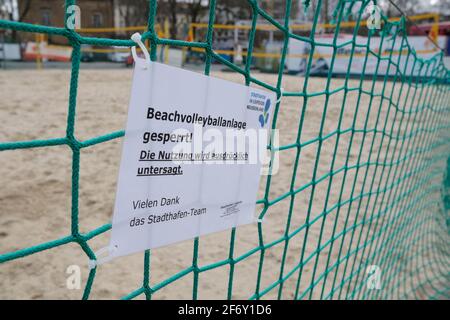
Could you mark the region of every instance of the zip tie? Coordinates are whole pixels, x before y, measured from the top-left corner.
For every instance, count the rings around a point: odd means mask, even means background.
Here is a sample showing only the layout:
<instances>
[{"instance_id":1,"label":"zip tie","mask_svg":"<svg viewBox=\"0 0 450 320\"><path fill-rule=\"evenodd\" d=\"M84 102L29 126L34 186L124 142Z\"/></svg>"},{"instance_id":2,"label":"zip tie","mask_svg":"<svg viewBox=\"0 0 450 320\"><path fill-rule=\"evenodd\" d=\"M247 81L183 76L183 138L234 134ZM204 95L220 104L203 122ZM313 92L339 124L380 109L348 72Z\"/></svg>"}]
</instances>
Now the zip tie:
<instances>
[{"instance_id":1,"label":"zip tie","mask_svg":"<svg viewBox=\"0 0 450 320\"><path fill-rule=\"evenodd\" d=\"M281 102L282 96L283 98L284 88L282 87L280 87L280 95L276 102L276 104L280 102Z\"/></svg>"},{"instance_id":2,"label":"zip tie","mask_svg":"<svg viewBox=\"0 0 450 320\"><path fill-rule=\"evenodd\" d=\"M140 33L136 32L131 36L131 40L132 40L139 46L143 53L145 57L145 59L140 58L137 54L136 51L136 46L131 47L131 51L133 58L137 65L138 61L143 61L142 65L143 69L147 69L148 66L149 68L150 62L150 56L147 49L142 41L142 37Z\"/></svg>"},{"instance_id":3,"label":"zip tie","mask_svg":"<svg viewBox=\"0 0 450 320\"><path fill-rule=\"evenodd\" d=\"M254 222L257 223L263 223L263 218L254 217Z\"/></svg>"},{"instance_id":4,"label":"zip tie","mask_svg":"<svg viewBox=\"0 0 450 320\"><path fill-rule=\"evenodd\" d=\"M97 258L98 259L90 259L88 262L88 266L90 270L91 270L104 263L111 261L114 257L113 253L118 249L117 245L113 246L114 247L108 246L100 249L96 252L94 253ZM104 258L98 258L103 255L104 255L107 254Z\"/></svg>"}]
</instances>

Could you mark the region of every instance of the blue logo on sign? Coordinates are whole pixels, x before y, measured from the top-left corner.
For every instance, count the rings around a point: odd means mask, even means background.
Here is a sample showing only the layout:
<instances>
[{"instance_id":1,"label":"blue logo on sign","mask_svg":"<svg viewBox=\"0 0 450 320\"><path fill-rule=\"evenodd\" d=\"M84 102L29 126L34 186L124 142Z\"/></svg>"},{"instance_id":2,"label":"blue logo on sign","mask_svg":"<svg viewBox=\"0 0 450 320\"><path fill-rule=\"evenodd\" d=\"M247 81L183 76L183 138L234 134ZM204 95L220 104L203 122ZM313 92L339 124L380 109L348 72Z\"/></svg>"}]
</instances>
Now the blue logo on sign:
<instances>
[{"instance_id":1,"label":"blue logo on sign","mask_svg":"<svg viewBox=\"0 0 450 320\"><path fill-rule=\"evenodd\" d=\"M261 127L265 127L264 126L268 121L269 117L269 113L268 110L270 109L271 101L270 99L267 99L265 105L263 115L262 113L259 117L259 121L261 125Z\"/></svg>"}]
</instances>

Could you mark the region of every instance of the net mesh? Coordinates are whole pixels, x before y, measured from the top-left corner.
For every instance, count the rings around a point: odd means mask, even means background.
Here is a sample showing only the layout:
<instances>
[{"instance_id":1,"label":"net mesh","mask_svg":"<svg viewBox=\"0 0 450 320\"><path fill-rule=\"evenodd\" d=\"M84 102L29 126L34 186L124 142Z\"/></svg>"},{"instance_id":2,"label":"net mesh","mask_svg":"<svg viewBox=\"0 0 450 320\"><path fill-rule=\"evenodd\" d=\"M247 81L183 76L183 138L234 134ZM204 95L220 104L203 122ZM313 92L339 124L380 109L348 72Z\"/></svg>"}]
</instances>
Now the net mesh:
<instances>
[{"instance_id":1,"label":"net mesh","mask_svg":"<svg viewBox=\"0 0 450 320\"><path fill-rule=\"evenodd\" d=\"M257 225L259 244L242 255L235 254L237 229L230 230L229 258L205 265L199 265L199 238L193 240L193 259L191 265L157 283L150 282L150 250L144 253L142 286L122 298L129 299L143 295L149 299L158 291L191 273L193 277L192 298L197 299L201 274L217 268L228 268L228 283L227 298L233 298L235 267L251 257L257 256L259 260L252 299L261 299L269 293L284 299L283 290L287 281L294 281L294 299L450 298L449 200L450 176L450 119L449 74L442 61L443 53L426 60L419 57L410 45L405 30L405 17L390 22L382 15L381 30L376 31L380 39L380 49L384 40L400 43L401 55L390 49L386 55L370 49L369 42L375 32L369 32L366 44L357 43L356 38L365 22L364 11L370 1L338 1L334 10L334 41L339 34L341 24L357 2L361 7L354 16L356 24L352 32L352 40L340 46L336 41L322 43L315 38L322 1L316 1L311 28L306 35L295 34L289 29L292 1L286 0L284 22L276 21L257 1L247 0L253 16L248 35L248 50L244 67L229 61L213 49L213 42L216 0L209 0L209 19L205 41L185 41L158 37L155 31L157 0L150 0L149 6L148 29L142 38L149 41L152 60L157 60L157 45L167 45L204 50L206 60L204 73L208 75L214 60L242 75L247 85L258 85L276 93L278 97L291 97L298 100L296 112L299 117L295 141L279 146L269 146L272 153L283 159L285 152L293 152L294 156L289 186L278 197L271 197L271 186L278 175L266 176L264 183L264 196L258 201L260 220L273 214L275 206L283 202L288 209L285 227L278 239L268 242L265 238L263 219ZM89 37L70 29L0 20L0 28L66 37L72 46L71 75L66 134L64 138L0 143L0 151L68 145L72 152L71 233L65 237L15 251L0 254L0 262L4 263L70 243L77 243L89 259L96 259L89 241L112 228L110 223L86 233L79 232L79 195L80 151L84 148L122 137L123 130L81 141L74 135L81 45L132 47L135 43L130 40ZM276 84L272 85L259 79L251 69L257 19L263 19L283 35L283 39ZM307 43L311 48L307 55L304 81L300 91L282 91L283 77L289 43L293 39ZM324 90L317 92L308 87L316 48L331 47L333 53L329 67L323 80ZM282 255L275 272L277 280L268 285L262 285L263 269L269 250L277 245L282 247ZM349 47L348 70L343 76L342 86L332 87L336 55L343 46ZM335 130L326 132L330 102L339 95L342 102L334 120ZM307 113L316 109L321 115L314 138L306 134ZM90 271L82 298L87 299L94 288L97 267ZM360 75L351 75L352 58L357 55L364 57ZM282 128L285 124L277 120L284 103L278 102L274 112L273 129ZM303 166L304 151L313 146L312 167ZM324 147L331 143L331 161L325 161ZM365 72L368 61L375 61L375 73ZM301 170L307 170L310 175L305 179L298 179ZM301 215L301 225L293 226L293 220ZM354 106L346 99L351 95L357 98ZM304 200L300 210L295 206L300 198ZM293 259L296 263L288 269L287 261ZM295 255L289 248L298 243ZM66 8L77 1L66 0ZM352 120L347 124L344 118L350 114ZM379 67L384 62L388 67L381 71ZM303 1L306 10L310 1Z\"/></svg>"}]
</instances>

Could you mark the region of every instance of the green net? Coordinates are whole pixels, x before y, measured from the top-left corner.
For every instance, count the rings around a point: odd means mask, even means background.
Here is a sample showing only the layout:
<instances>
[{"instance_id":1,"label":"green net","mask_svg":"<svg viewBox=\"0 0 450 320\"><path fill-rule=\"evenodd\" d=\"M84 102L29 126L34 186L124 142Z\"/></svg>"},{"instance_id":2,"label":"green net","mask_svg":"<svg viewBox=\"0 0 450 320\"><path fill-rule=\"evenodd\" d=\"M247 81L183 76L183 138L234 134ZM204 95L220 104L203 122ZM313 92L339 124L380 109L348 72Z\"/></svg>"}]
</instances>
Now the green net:
<instances>
[{"instance_id":1,"label":"green net","mask_svg":"<svg viewBox=\"0 0 450 320\"><path fill-rule=\"evenodd\" d=\"M295 34L290 28L292 1L286 0L284 22L276 21L256 0L247 0L253 16L249 31L247 58L243 67L229 61L213 49L214 25L217 1L209 0L209 19L205 41L185 41L158 37L155 26L158 1L150 0L149 5L148 30L143 33L143 39L149 40L152 61L157 59L157 45L167 45L204 50L206 60L204 73L208 75L215 60L243 76L247 85L258 85L274 92L279 96L298 99L295 112L300 120L295 125L296 140L279 146L267 146L282 159L287 151L294 154L289 184L278 197L271 197L271 187L277 175L265 177L264 197L258 201L261 219L277 213L275 209L280 203L286 204L287 212L285 226L275 241L266 241L263 220L257 223L259 244L241 255L235 253L237 228L231 231L228 258L204 265L199 264L200 239L193 240L193 259L191 265L157 283L151 282L151 251L146 251L144 255L142 286L123 298L131 299L142 295L149 299L161 289L188 275L193 275L192 298L197 299L202 274L218 268L227 268L228 288L225 298L233 298L235 267L255 255L259 261L251 299L259 299L267 296L285 298L284 291L287 282L293 283L294 299L450 298L449 194L450 160L450 120L449 73L443 64L442 52L429 59L421 59L410 45L405 30L405 16L393 22L382 15L381 30L376 31L380 39L380 49L388 38L393 47L386 56L370 49L369 42L376 32L369 32L366 44L355 41L365 22L364 11L370 1L338 1L334 11L333 42L322 43L315 38L322 2L318 0L313 9L313 23L306 35ZM62 36L68 39L73 49L66 136L61 138L0 143L0 151L66 145L72 150L71 211L71 233L65 237L15 251L0 254L0 262L4 263L70 243L78 244L90 260L96 258L89 241L112 228L110 223L86 233L79 231L79 194L80 150L122 137L125 132L119 131L81 141L74 135L81 45L132 47L134 41L108 38L87 37L70 29L0 20L0 28L27 32ZM259 79L251 68L258 19L264 19L284 36L276 83L272 85ZM281 90L289 43L293 39L309 44L310 48L306 58L305 74L301 89L297 91ZM315 91L308 88L315 50L320 47L331 47L333 54L326 76L322 78L324 90ZM349 49L348 71L340 77L342 86L333 87L335 59L343 46ZM269 250L275 247L282 247L281 258L270 272L277 275L276 280L267 285L262 284L264 264L270 259ZM361 6L353 16L356 24L352 31L352 40L343 44L336 43L343 22L356 4ZM306 133L307 113L312 110L320 112L316 136L310 138ZM82 298L87 299L95 288L96 269L90 270ZM339 97L341 101L334 120L335 130L326 131L331 111L331 101ZM353 76L350 71L353 56L363 55L362 73ZM277 120L284 103L279 102L274 113L273 129L283 128L285 124ZM303 165L306 149L314 146L310 169ZM324 148L332 141L331 161L325 161ZM375 72L366 72L366 65L375 60ZM302 170L310 171L307 179L297 178ZM401 54L395 54L394 43L400 44ZM300 216L303 222L294 226L293 221ZM76 1L65 0L65 6L74 5ZM304 200L300 209L296 205L300 198ZM302 1L306 10L310 1ZM381 70L381 64L387 64L388 68ZM290 250L295 243L298 251Z\"/></svg>"}]
</instances>

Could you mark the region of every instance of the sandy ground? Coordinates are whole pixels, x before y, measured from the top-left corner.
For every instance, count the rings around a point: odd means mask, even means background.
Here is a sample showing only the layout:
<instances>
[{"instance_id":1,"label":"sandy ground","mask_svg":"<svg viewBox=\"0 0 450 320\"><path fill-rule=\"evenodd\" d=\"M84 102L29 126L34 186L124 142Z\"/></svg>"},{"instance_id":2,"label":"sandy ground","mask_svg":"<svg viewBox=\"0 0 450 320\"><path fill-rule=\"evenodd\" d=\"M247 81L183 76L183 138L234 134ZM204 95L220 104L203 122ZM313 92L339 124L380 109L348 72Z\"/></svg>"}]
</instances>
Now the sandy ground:
<instances>
[{"instance_id":1,"label":"sandy ground","mask_svg":"<svg viewBox=\"0 0 450 320\"><path fill-rule=\"evenodd\" d=\"M71 181L71 150L66 146L0 152L0 253L10 252L70 235ZM10 71L0 73L0 142L52 138L65 136L70 74L70 70ZM0 267L0 298L63 299L80 299L88 275L87 258L79 246L72 243L1 264ZM336 222L336 234L342 231L349 205L342 205L340 217L336 220L336 210L332 210L325 219L313 220L325 209L325 201L328 193L328 209L337 203L343 176L342 172L334 176L329 194L327 190L330 179L326 177L316 185L311 207L308 211L312 187L306 187L296 194L291 217L290 232L304 225L309 210L311 226L305 241L305 227L289 241L283 275L292 274L285 282L281 297L285 299L293 299L299 272L296 268L303 248L305 263L300 284L300 293L309 286L317 257L317 268L315 279L324 272L330 247L323 248L319 255L315 254L323 224L322 244L330 239ZM75 132L78 139L83 140L124 128L131 82L131 70L80 70ZM121 138L112 141L83 149L81 153L79 203L79 224L81 232L86 232L111 221L121 148ZM144 254L134 254L98 267L90 298L98 299L119 298L142 286ZM322 137L337 129L340 109L345 106L341 128L350 129L359 92L350 90L343 104L344 90L330 96L324 116L325 95L319 95L308 99L300 141L305 142L317 137L323 114L325 119ZM192 265L193 241L185 242L154 250L151 257L151 286ZM351 148L349 144L351 132L341 135L335 157L334 170L342 168L350 148L349 166L355 165L362 149L361 164L369 159L371 142L375 138L371 161L375 161L379 149L381 134L367 133L364 142L362 132L356 132ZM233 298L248 298L255 293L261 252L257 252L235 265ZM278 119L281 146L296 142L303 99L298 97L285 97L282 101ZM229 256L230 231L200 237L198 265L202 266L225 259ZM199 299L226 298L229 273L229 265L200 273L198 293ZM262 227L265 244L281 238L285 233L290 203L290 196L269 207ZM297 149L293 148L280 153L280 170L272 179L268 197L271 201L289 192ZM387 113L389 105L378 97L374 98L372 111L368 112L369 96L362 95L355 127L361 129L368 114L367 128L373 128L377 121L377 111L381 109L378 128L382 128L387 118L387 128L391 128L394 112ZM285 242L283 241L265 251L260 287L262 291L278 280ZM303 147L293 189L301 188L312 180L319 144L315 142ZM154 298L190 299L192 295L193 275L191 273L156 292ZM239 256L258 246L258 234L257 223L237 228L234 257ZM336 139L336 134L323 141L317 166L316 179L330 172ZM67 290L67 268L71 265L81 266L82 290ZM303 86L304 77L284 75L283 86L286 91L299 91ZM379 184L381 167L375 175L374 166L369 166L364 192L369 190L370 183ZM110 233L106 232L89 242L94 251L108 244ZM310 93L325 90L325 78L311 78L308 87ZM348 171L342 199L348 199L355 175L355 169ZM354 195L360 194L367 167L362 167L356 179ZM217 72L212 75L241 83L245 80L238 74ZM257 79L276 84L276 75L256 74ZM330 266L337 261L340 237L332 249ZM357 202L349 213L348 228L357 220L356 213ZM333 79L330 90L344 86L344 79ZM325 287L325 295L330 291L334 274L332 269ZM368 216L372 213L374 205L378 211L380 199L374 204L374 196L368 206ZM319 299L322 286L320 280L311 297ZM279 290L277 286L263 297L276 298ZM259 198L263 197L267 179L262 177ZM384 139L380 161L384 160L388 137ZM349 252L349 235L343 245L343 253ZM372 81L366 80L363 85L364 89L371 91ZM357 87L360 80L349 80L349 88ZM382 82L376 82L374 92L382 91ZM448 252L441 252L443 261L448 261ZM360 208L365 208L368 199L363 197ZM369 234L380 227L375 221ZM407 129L403 126L392 135L402 133ZM355 243L361 230L356 228ZM430 196L440 200L439 193ZM434 215L437 209L433 208L429 211ZM361 277L366 277L363 269Z\"/></svg>"}]
</instances>

